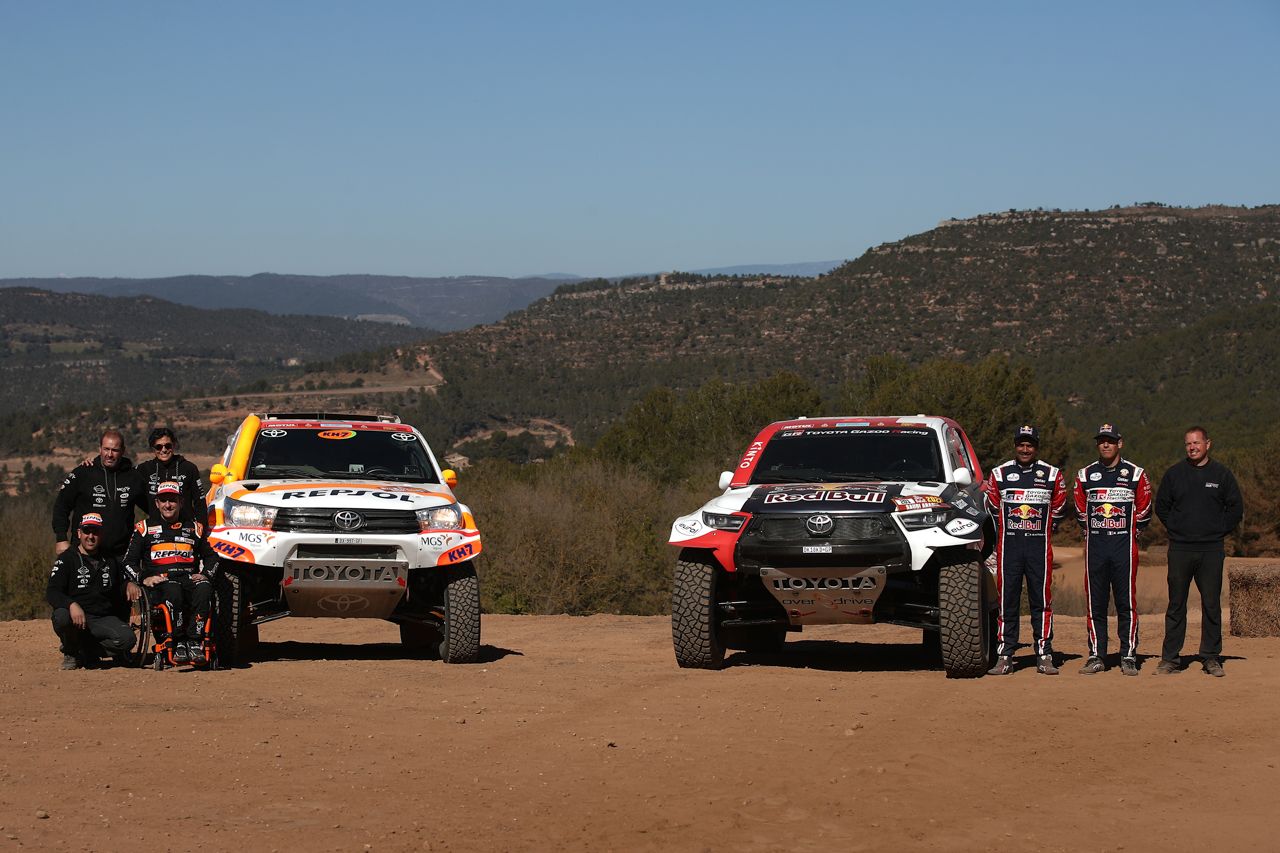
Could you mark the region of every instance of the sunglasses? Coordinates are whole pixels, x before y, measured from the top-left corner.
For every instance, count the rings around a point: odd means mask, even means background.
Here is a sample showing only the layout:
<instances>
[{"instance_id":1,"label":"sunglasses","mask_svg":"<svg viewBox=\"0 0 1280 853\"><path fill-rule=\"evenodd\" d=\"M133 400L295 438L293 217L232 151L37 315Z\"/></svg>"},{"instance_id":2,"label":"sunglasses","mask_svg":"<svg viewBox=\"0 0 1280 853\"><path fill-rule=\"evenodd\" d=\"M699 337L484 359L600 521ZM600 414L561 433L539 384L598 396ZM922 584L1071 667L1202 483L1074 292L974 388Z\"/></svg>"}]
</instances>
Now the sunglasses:
<instances>
[{"instance_id":1,"label":"sunglasses","mask_svg":"<svg viewBox=\"0 0 1280 853\"><path fill-rule=\"evenodd\" d=\"M174 448L174 443L157 443L152 445L152 449L159 451L165 450L169 450Z\"/></svg>"},{"instance_id":2,"label":"sunglasses","mask_svg":"<svg viewBox=\"0 0 1280 853\"><path fill-rule=\"evenodd\" d=\"M80 534L82 537L89 536L96 537L100 536L101 530L95 526L91 528L80 528Z\"/></svg>"}]
</instances>

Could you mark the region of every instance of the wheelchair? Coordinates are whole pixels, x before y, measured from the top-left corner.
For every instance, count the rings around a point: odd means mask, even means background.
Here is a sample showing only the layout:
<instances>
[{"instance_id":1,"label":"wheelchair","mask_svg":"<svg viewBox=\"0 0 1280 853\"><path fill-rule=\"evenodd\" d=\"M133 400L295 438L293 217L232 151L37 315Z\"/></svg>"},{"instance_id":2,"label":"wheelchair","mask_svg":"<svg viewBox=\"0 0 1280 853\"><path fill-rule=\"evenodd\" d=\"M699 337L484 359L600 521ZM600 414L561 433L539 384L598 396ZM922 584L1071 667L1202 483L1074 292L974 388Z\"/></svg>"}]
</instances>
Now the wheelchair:
<instances>
[{"instance_id":1,"label":"wheelchair","mask_svg":"<svg viewBox=\"0 0 1280 853\"><path fill-rule=\"evenodd\" d=\"M173 618L168 605L156 588L140 586L142 595L133 605L130 622L137 634L137 640L131 654L131 663L140 668L150 666L156 671L173 667L188 666L194 669L216 670L221 668L217 650L215 626L218 622L219 598L216 581L209 617L205 623L199 656L180 664L175 657L172 638Z\"/></svg>"}]
</instances>

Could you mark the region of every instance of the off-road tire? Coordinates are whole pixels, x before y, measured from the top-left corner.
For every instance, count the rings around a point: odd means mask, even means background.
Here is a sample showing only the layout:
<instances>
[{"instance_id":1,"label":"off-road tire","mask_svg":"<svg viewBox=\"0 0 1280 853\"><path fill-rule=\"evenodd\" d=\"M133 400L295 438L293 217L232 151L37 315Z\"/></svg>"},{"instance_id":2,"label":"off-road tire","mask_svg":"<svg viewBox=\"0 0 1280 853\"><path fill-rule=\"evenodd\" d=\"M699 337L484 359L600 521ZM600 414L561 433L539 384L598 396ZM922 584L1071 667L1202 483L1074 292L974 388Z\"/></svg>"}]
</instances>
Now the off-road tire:
<instances>
[{"instance_id":1,"label":"off-road tire","mask_svg":"<svg viewBox=\"0 0 1280 853\"><path fill-rule=\"evenodd\" d=\"M675 567L672 596L672 624L673 644L677 663L681 668L720 669L724 664L725 647L720 637L716 618L717 614L716 593L718 567L706 557L682 554Z\"/></svg>"},{"instance_id":2,"label":"off-road tire","mask_svg":"<svg viewBox=\"0 0 1280 853\"><path fill-rule=\"evenodd\" d=\"M939 612L942 661L947 678L972 678L982 676L988 668L992 649L989 608L984 593L983 566L978 560L941 567L939 578Z\"/></svg>"},{"instance_id":3,"label":"off-road tire","mask_svg":"<svg viewBox=\"0 0 1280 853\"><path fill-rule=\"evenodd\" d=\"M248 582L233 572L224 572L216 583L217 611L214 615L215 644L221 668L243 666L252 659L257 649L259 639L258 626L251 623Z\"/></svg>"},{"instance_id":4,"label":"off-road tire","mask_svg":"<svg viewBox=\"0 0 1280 853\"><path fill-rule=\"evenodd\" d=\"M467 563L445 569L442 606L443 618L439 631L438 656L446 663L473 663L478 659L480 650L481 620L479 582L473 564Z\"/></svg>"}]
</instances>

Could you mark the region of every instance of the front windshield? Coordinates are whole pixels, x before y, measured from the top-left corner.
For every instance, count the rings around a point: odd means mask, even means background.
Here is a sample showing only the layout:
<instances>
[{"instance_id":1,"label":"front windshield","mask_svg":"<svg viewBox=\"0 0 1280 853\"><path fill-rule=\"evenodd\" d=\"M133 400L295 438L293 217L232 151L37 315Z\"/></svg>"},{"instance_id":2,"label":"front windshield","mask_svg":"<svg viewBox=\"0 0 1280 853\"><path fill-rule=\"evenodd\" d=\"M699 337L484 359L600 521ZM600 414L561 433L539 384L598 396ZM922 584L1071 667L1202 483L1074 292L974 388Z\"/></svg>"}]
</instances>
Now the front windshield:
<instances>
[{"instance_id":1,"label":"front windshield","mask_svg":"<svg viewBox=\"0 0 1280 853\"><path fill-rule=\"evenodd\" d=\"M795 483L799 482L840 483L863 481L944 481L944 470L936 434L932 430L916 427L842 427L840 428L782 430L769 441L749 480L750 484Z\"/></svg>"},{"instance_id":2,"label":"front windshield","mask_svg":"<svg viewBox=\"0 0 1280 853\"><path fill-rule=\"evenodd\" d=\"M246 476L256 479L277 479L331 477L424 483L439 483L437 474L421 442L411 431L337 428L266 427L259 431Z\"/></svg>"}]
</instances>

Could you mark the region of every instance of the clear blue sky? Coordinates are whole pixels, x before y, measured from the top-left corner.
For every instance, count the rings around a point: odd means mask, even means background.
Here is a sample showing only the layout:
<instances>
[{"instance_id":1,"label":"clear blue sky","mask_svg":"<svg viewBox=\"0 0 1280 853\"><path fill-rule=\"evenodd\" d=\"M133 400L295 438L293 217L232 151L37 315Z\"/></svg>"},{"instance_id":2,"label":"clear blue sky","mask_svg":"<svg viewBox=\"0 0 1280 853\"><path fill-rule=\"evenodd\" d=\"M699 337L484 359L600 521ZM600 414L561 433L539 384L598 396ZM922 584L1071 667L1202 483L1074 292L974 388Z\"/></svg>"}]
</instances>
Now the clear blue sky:
<instances>
[{"instance_id":1,"label":"clear blue sky","mask_svg":"<svg viewBox=\"0 0 1280 853\"><path fill-rule=\"evenodd\" d=\"M135 276L272 272L439 275L567 272L588 275L856 257L870 246L929 228L942 219L1011 208L1092 208L1151 200L1182 205L1280 203L1280 2L889 3L815 2L259 2L0 2L0 277L72 275Z\"/></svg>"}]
</instances>

